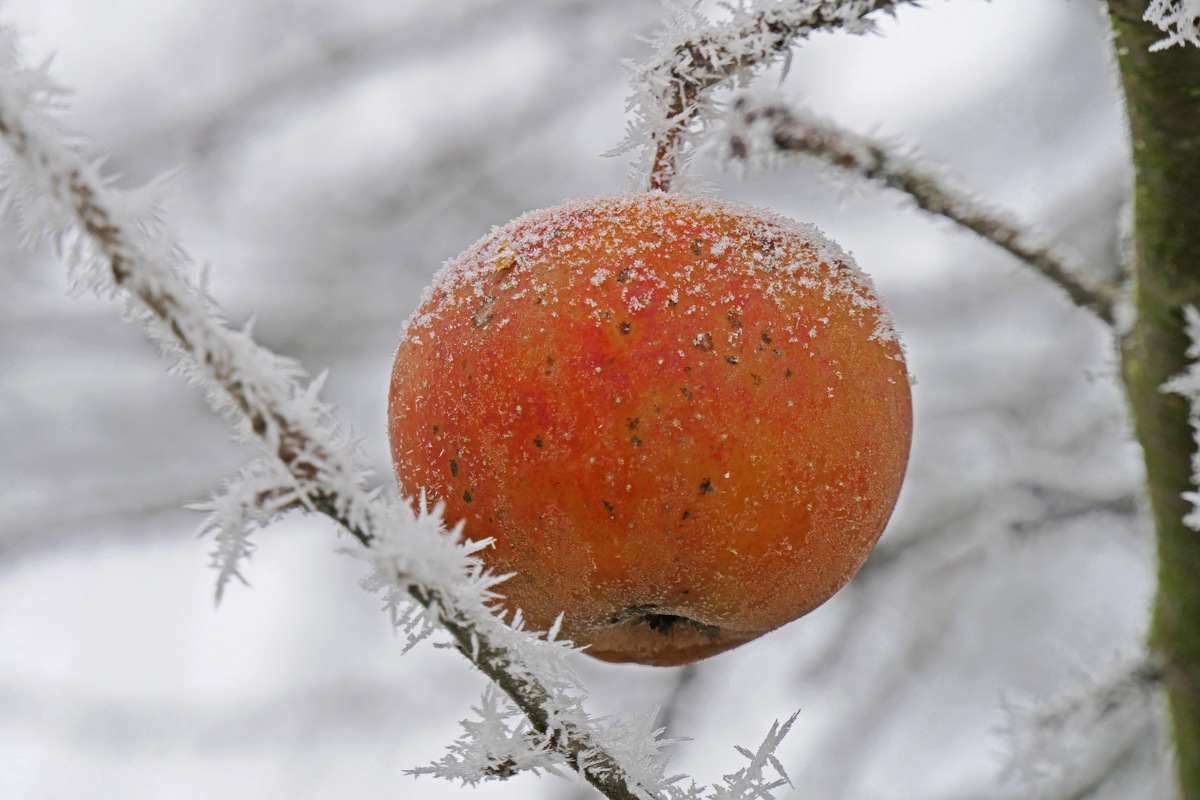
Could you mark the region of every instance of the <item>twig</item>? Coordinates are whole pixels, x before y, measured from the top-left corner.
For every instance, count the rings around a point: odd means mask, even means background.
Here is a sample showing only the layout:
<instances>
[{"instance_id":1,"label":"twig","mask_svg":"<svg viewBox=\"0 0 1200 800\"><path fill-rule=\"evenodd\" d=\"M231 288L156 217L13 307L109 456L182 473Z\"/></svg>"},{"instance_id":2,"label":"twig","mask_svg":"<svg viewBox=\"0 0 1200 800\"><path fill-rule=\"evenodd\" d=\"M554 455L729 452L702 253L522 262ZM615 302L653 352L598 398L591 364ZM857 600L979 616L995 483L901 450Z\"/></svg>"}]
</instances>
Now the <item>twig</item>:
<instances>
[{"instance_id":1,"label":"twig","mask_svg":"<svg viewBox=\"0 0 1200 800\"><path fill-rule=\"evenodd\" d=\"M714 87L787 54L792 44L816 31L843 29L853 33L869 32L875 26L865 17L877 11L892 13L901 5L917 5L920 0L777 0L748 11L741 2L732 9L732 19L714 24L696 14L681 11L677 19L655 39L655 55L643 65L631 65L631 83L636 89L629 103L637 118L618 152L642 146L644 153L638 176L646 176L647 189L668 191L681 170L693 128L709 117L707 95Z\"/></svg>"},{"instance_id":2,"label":"twig","mask_svg":"<svg viewBox=\"0 0 1200 800\"><path fill-rule=\"evenodd\" d=\"M1106 323L1113 324L1121 293L1115 285L1091 277L1076 263L1039 240L1004 211L988 207L949 185L935 173L880 143L775 100L741 97L732 105L729 128L718 137L726 159L749 163L777 156L809 155L866 179L908 194L922 210L944 217L990 241L1030 265L1064 289L1075 304L1088 309Z\"/></svg>"}]
</instances>

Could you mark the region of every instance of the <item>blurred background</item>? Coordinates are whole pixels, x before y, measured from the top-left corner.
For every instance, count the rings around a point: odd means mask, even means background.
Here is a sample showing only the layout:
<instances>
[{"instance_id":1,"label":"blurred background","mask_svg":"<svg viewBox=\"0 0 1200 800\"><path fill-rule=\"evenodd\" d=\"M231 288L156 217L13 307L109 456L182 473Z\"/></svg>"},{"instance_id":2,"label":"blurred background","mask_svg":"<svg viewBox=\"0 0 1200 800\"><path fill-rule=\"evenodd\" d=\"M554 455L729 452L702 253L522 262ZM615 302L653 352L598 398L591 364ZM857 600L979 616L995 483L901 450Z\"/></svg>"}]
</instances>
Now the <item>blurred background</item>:
<instances>
[{"instance_id":1,"label":"blurred background","mask_svg":"<svg viewBox=\"0 0 1200 800\"><path fill-rule=\"evenodd\" d=\"M815 223L853 253L891 304L915 373L916 431L909 476L890 528L860 576L823 608L759 641L685 670L578 663L595 711L633 717L661 706L668 734L692 739L673 748L672 768L707 784L743 765L733 746L756 746L774 720L802 712L778 754L795 784L779 797L898 800L1036 796L1006 775L1005 707L1073 693L1140 652L1153 586L1153 544L1140 511L1141 457L1129 434L1110 332L1055 288L992 246L912 210L899 196L846 181L811 163L749 178L698 157L695 169L716 194ZM8 222L0 238L0 798L579 798L593 795L569 779L526 776L473 789L404 773L441 756L484 684L458 654L426 644L405 655L376 599L358 587L364 565L335 551L346 543L326 521L295 516L261 533L246 578L215 608L211 542L194 537L202 516L189 510L254 455L165 363L111 301L73 294L50 245L29 254ZM330 375L325 394L357 434L381 481L390 480L383 415L391 360L401 325L439 264L517 214L574 197L625 189L633 154L605 158L627 129L625 59L640 59L665 13L658 0L317 0L6 0L0 18L22 30L30 63L53 57L53 74L74 93L69 125L89 138L128 187L171 173L166 215L197 263L211 265L212 292L236 322L254 316L263 343ZM756 81L848 127L915 148L981 197L1017 211L1109 277L1117 272L1128 175L1124 126L1101 5L1090 0L963 0L904 9L875 36L818 35L798 49L785 81L776 70ZM1164 797L1150 729L1091 797Z\"/></svg>"}]
</instances>

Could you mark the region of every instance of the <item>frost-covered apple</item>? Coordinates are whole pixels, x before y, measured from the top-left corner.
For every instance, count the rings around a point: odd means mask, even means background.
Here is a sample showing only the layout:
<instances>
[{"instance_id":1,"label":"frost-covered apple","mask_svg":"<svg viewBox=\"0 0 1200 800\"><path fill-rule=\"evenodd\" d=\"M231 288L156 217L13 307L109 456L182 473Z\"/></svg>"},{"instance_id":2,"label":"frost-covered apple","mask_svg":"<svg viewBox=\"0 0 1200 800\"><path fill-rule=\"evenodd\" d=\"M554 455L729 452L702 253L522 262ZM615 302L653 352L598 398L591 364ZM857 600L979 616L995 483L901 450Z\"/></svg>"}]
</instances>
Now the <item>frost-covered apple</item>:
<instances>
[{"instance_id":1,"label":"frost-covered apple","mask_svg":"<svg viewBox=\"0 0 1200 800\"><path fill-rule=\"evenodd\" d=\"M444 503L448 522L464 521L467 537L495 541L481 556L495 572L513 574L499 589L532 627L548 629L562 611L562 633L600 659L665 665L687 663L744 643L814 609L846 583L866 559L891 514L905 472L912 429L910 388L903 354L886 309L848 255L814 228L740 205L706 198L649 193L587 199L528 214L486 236L441 269L406 328L395 358L389 397L389 434L397 480L406 495Z\"/></svg>"}]
</instances>

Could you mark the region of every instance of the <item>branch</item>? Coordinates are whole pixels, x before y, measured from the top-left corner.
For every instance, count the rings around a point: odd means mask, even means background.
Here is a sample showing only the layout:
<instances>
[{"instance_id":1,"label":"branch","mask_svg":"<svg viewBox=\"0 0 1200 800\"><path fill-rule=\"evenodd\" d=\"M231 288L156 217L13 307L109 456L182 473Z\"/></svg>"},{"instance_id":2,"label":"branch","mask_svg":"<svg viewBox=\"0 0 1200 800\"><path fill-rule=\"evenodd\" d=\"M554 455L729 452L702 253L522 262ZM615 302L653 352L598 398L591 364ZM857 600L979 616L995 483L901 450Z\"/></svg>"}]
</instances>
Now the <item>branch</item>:
<instances>
[{"instance_id":1,"label":"branch","mask_svg":"<svg viewBox=\"0 0 1200 800\"><path fill-rule=\"evenodd\" d=\"M1163 662L1180 797L1200 799L1200 580L1200 536L1184 522L1192 507L1184 495L1193 491L1192 460L1196 447L1188 420L1189 406L1182 396L1161 392L1162 384L1189 369L1189 339L1184 308L1200 305L1200 176L1200 106L1200 49L1188 46L1149 52L1162 31L1142 20L1144 0L1109 0L1108 5L1129 125L1134 177L1134 214L1131 242L1136 319L1122 337L1122 372L1134 427L1146 466L1146 496L1155 527L1158 559L1158 586L1150 633L1151 648Z\"/></svg>"},{"instance_id":2,"label":"branch","mask_svg":"<svg viewBox=\"0 0 1200 800\"><path fill-rule=\"evenodd\" d=\"M682 10L653 41L655 53L644 65L630 64L631 83L636 88L628 103L636 118L617 153L641 147L643 154L638 174L646 176L646 185L637 188L668 191L683 167L689 143L712 110L708 96L714 87L788 55L791 45L817 31L843 29L855 34L873 31L874 22L865 18L877 10L892 14L900 5L918 5L919 0L769 0L755 10L747 9L744 0L739 0L729 20L714 24L694 11Z\"/></svg>"},{"instance_id":3,"label":"branch","mask_svg":"<svg viewBox=\"0 0 1200 800\"><path fill-rule=\"evenodd\" d=\"M1141 656L1126 664L1106 679L1045 703L1019 706L1007 703L1008 719L1005 732L1010 751L1005 773L1019 782L1025 790L1036 787L1038 796L1078 800L1095 796L1122 766L1131 750L1156 738L1156 700L1165 677L1162 665L1150 657Z\"/></svg>"},{"instance_id":4,"label":"branch","mask_svg":"<svg viewBox=\"0 0 1200 800\"><path fill-rule=\"evenodd\" d=\"M900 155L877 141L856 134L802 110L791 108L777 100L741 97L733 104L728 126L719 136L718 150L726 160L754 164L782 156L809 155L859 177L908 194L920 209L950 220L1009 252L1059 285L1075 304L1088 309L1106 323L1113 324L1121 293L1115 285L1090 277L1078 263L1048 246L1014 220L1009 213L985 206L962 191L950 187L942 178L910 157Z\"/></svg>"},{"instance_id":5,"label":"branch","mask_svg":"<svg viewBox=\"0 0 1200 800\"><path fill-rule=\"evenodd\" d=\"M139 199L116 190L96 162L85 161L52 116L62 94L42 71L22 68L11 31L0 27L0 136L16 158L6 165L4 209L20 215L29 243L48 233L56 239L69 264L90 287L120 297L156 343L174 358L176 369L208 388L215 409L239 416L242 435L258 440L275 463L278 487L255 493L264 518L274 518L296 507L329 516L358 541L361 556L375 562L399 621L423 628L420 639L434 623L448 630L459 650L509 696L555 753L607 797L617 800L663 796L666 790L653 737L627 744L623 759L610 753L610 729L600 727L580 707L581 688L564 664L565 645L536 637L503 623L487 606L500 579L487 573L473 554L483 545L456 542L461 527L447 535L438 511L412 510L388 501L380 490L366 490L367 471L356 465L351 444L339 435L330 408L316 399L321 380L303 388L300 366L257 345L248 328L236 331L222 319L213 301L180 274L188 258L152 215L135 211ZM413 598L421 608L399 609L400 595Z\"/></svg>"}]
</instances>

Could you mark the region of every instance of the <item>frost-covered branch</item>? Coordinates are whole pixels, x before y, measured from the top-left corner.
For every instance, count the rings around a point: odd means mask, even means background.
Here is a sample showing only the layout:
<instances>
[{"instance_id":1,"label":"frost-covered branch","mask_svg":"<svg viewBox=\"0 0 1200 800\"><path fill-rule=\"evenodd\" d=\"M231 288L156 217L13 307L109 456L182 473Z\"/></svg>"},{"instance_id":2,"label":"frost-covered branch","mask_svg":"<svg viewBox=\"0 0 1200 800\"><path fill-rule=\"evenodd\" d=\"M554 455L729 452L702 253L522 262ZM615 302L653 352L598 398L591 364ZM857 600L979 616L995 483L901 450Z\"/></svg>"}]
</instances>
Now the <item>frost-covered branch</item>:
<instances>
[{"instance_id":1,"label":"frost-covered branch","mask_svg":"<svg viewBox=\"0 0 1200 800\"><path fill-rule=\"evenodd\" d=\"M316 398L323 378L303 388L301 365L262 348L253 340L251 326L236 331L223 320L202 287L189 284L181 273L187 257L157 220L153 187L139 195L120 192L103 173L101 162L84 160L50 114L62 92L50 82L44 70L21 69L10 33L6 32L0 55L0 134L16 157L6 165L4 207L19 215L28 240L54 237L79 285L122 298L129 313L143 322L150 338L174 360L174 368L207 388L210 403L221 413L238 413L241 438L257 440L283 467L278 485L264 489L257 501L272 514L300 506L328 514L365 545L374 537L365 489L367 473L354 465L350 449L337 432L328 407Z\"/></svg>"},{"instance_id":2,"label":"frost-covered branch","mask_svg":"<svg viewBox=\"0 0 1200 800\"><path fill-rule=\"evenodd\" d=\"M854 175L906 193L922 210L944 217L994 243L1050 278L1067 292L1075 304L1086 308L1111 325L1121 292L1115 286L1089 277L1081 267L1022 227L1009 213L987 206L952 186L928 167L872 139L854 133L776 99L741 96L731 106L726 128L715 135L715 151L722 160L742 163L752 168L762 167L782 157L812 156Z\"/></svg>"},{"instance_id":3,"label":"frost-covered branch","mask_svg":"<svg viewBox=\"0 0 1200 800\"><path fill-rule=\"evenodd\" d=\"M1158 50L1167 48L1177 44L1190 44L1200 48L1200 0L1151 0L1142 19L1153 24L1166 33L1167 37L1155 43L1150 50Z\"/></svg>"},{"instance_id":4,"label":"frost-covered branch","mask_svg":"<svg viewBox=\"0 0 1200 800\"><path fill-rule=\"evenodd\" d=\"M711 90L727 81L737 79L780 58L787 58L791 45L816 31L841 29L859 34L874 30L874 22L866 17L876 11L891 13L900 5L917 5L917 0L768 0L753 5L743 0L730 5L730 19L714 22L681 4L670 24L653 39L654 53L644 64L629 64L631 84L636 88L628 103L636 118L617 153L641 147L642 155L636 174L640 189L669 190L683 169L691 145L705 121L713 116Z\"/></svg>"},{"instance_id":5,"label":"frost-covered branch","mask_svg":"<svg viewBox=\"0 0 1200 800\"><path fill-rule=\"evenodd\" d=\"M1192 504L1192 509L1183 519L1184 524L1193 530L1200 532L1200 312L1194 305L1184 306L1185 328L1191 343L1186 352L1187 357L1193 360L1186 371L1174 377L1162 386L1162 391L1182 395L1188 401L1189 411L1188 420L1192 428L1193 438L1197 446L1191 457L1193 490L1183 493L1183 498Z\"/></svg>"},{"instance_id":6,"label":"frost-covered branch","mask_svg":"<svg viewBox=\"0 0 1200 800\"><path fill-rule=\"evenodd\" d=\"M189 258L157 216L153 190L133 194L117 189L97 161L84 159L80 139L67 136L56 120L63 94L42 70L22 67L12 31L0 26L0 137L14 156L3 165L3 208L18 219L30 244L48 236L56 242L78 286L121 299L129 315L142 322L149 337L173 359L173 368L205 388L213 408L235 417L241 437L259 443L266 452L208 504L204 529L217 535L218 594L251 549L246 532L292 510L318 512L334 520L357 540L351 552L375 565L369 587L383 592L395 623L415 643L439 628L449 633L457 649L494 682L529 724L505 739L499 761L485 759L497 777L522 765L545 768L564 763L610 799L766 798L766 769L779 766L771 759L754 761L746 791L732 795L728 787L714 786L707 796L694 787L685 791L664 775L663 743L649 725L596 721L582 709L585 693L564 657L569 644L523 632L519 615L507 625L495 606L494 588L502 579L487 572L475 554L488 544L461 540L462 526L447 532L439 509L413 508L379 489L367 488L369 473L357 463L353 442L339 430L331 408L318 399L323 377L303 386L304 372L297 362L279 356L255 343L250 326L238 330L229 325L202 286L185 277ZM521 761L513 755L514 745L525 740L529 746ZM782 733L773 727L766 753L774 750ZM480 747L496 742L494 725Z\"/></svg>"}]
</instances>

